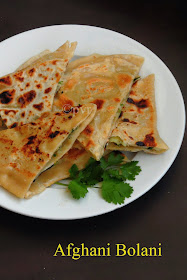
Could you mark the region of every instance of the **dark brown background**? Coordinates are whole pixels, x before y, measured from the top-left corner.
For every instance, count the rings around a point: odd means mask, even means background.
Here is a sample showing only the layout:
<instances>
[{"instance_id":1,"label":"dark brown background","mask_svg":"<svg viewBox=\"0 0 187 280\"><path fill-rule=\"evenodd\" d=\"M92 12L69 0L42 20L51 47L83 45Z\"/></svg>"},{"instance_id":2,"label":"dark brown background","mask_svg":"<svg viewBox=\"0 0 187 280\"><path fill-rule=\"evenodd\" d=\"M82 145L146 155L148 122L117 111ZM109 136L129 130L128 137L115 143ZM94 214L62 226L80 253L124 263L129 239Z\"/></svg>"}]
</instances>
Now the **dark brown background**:
<instances>
[{"instance_id":1,"label":"dark brown background","mask_svg":"<svg viewBox=\"0 0 187 280\"><path fill-rule=\"evenodd\" d=\"M92 280L99 279L149 279L180 280L187 279L187 270L185 266L187 256L186 235L187 224L186 217L187 211L186 164L185 160L187 155L186 148L187 144L185 140L178 156L171 168L164 177L153 189L136 201L121 209L105 215L89 219L73 221L51 221L35 219L15 214L0 208L0 278L4 280L9 279L47 280L58 279L88 279ZM113 4L108 1L88 1L78 0L9 1L0 1L0 41L18 33L34 28L48 25L72 23L77 24L84 24L100 26L120 32L135 39L145 45L158 55L172 71L180 86L185 99L187 98L186 83L187 78L185 70L186 66L186 16L182 1L113 1ZM83 258L75 262L69 258L53 257L54 252L58 242L67 245L70 241L78 245L83 242L88 246L105 246L109 241L114 247L115 243L124 243L129 246L134 246L138 242L145 246L156 246L160 241L163 245L163 258L135 257Z\"/></svg>"}]
</instances>

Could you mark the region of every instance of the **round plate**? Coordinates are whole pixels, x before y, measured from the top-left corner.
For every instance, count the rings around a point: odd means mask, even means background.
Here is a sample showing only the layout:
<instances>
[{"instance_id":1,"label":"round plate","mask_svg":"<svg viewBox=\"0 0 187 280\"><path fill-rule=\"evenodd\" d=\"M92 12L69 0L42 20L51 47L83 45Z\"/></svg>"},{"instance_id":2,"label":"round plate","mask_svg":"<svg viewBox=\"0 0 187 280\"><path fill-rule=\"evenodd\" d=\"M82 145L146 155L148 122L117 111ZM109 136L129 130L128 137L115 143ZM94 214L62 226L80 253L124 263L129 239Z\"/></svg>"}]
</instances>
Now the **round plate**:
<instances>
[{"instance_id":1,"label":"round plate","mask_svg":"<svg viewBox=\"0 0 187 280\"><path fill-rule=\"evenodd\" d=\"M134 159L139 161L142 171L135 181L132 184L134 191L131 197L125 200L123 205L116 205L105 202L101 197L99 190L95 188L90 189L86 197L77 201L73 199L66 189L57 189L53 187L48 189L39 195L29 200L25 200L17 199L2 188L0 188L0 205L5 208L18 213L38 218L64 220L84 218L98 215L106 213L128 204L141 196L149 190L164 176L176 157L181 145L184 133L185 125L185 113L184 104L181 92L175 78L167 67L155 54L138 42L126 36L112 31L97 27L77 25L59 25L40 28L25 32L12 37L0 43L0 76L14 71L21 64L30 57L46 49L55 50L67 40L71 41L77 41L78 45L74 55L85 56L93 53L108 54L115 54L122 53L136 54L144 57L145 59L140 75L143 77L155 72L155 90L158 120L158 128L160 135L170 148L166 153L159 155L153 155L138 153Z\"/></svg>"}]
</instances>

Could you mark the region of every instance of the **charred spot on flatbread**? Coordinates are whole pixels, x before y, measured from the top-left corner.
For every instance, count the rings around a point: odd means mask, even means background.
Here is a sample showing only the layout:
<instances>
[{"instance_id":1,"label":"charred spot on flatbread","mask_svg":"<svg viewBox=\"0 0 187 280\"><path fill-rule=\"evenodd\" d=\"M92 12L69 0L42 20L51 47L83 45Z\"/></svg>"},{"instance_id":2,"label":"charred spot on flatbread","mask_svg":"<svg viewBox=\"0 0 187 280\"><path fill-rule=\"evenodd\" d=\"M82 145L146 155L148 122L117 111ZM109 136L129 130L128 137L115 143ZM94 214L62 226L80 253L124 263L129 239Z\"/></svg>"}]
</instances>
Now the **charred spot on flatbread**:
<instances>
[{"instance_id":1,"label":"charred spot on flatbread","mask_svg":"<svg viewBox=\"0 0 187 280\"><path fill-rule=\"evenodd\" d=\"M22 151L26 157L30 157L32 160L32 156L36 154L41 153L39 147L41 143L41 141L42 140L38 139L37 135L33 135L27 138L27 143L22 147Z\"/></svg>"},{"instance_id":2,"label":"charred spot on flatbread","mask_svg":"<svg viewBox=\"0 0 187 280\"><path fill-rule=\"evenodd\" d=\"M41 84L37 84L36 86L39 90L40 88L41 90L42 86Z\"/></svg>"},{"instance_id":3,"label":"charred spot on flatbread","mask_svg":"<svg viewBox=\"0 0 187 280\"><path fill-rule=\"evenodd\" d=\"M34 141L37 137L37 135L32 136L28 137L28 141L26 145L34 144Z\"/></svg>"},{"instance_id":4,"label":"charred spot on flatbread","mask_svg":"<svg viewBox=\"0 0 187 280\"><path fill-rule=\"evenodd\" d=\"M49 88L45 89L44 93L47 94L52 90L52 87L47 87Z\"/></svg>"},{"instance_id":5,"label":"charred spot on flatbread","mask_svg":"<svg viewBox=\"0 0 187 280\"><path fill-rule=\"evenodd\" d=\"M43 110L44 106L43 102L42 102L38 104L34 104L33 107L39 111Z\"/></svg>"},{"instance_id":6,"label":"charred spot on flatbread","mask_svg":"<svg viewBox=\"0 0 187 280\"><path fill-rule=\"evenodd\" d=\"M15 95L15 91L14 89L12 90L7 90L0 93L0 103L3 104L10 104L13 100Z\"/></svg>"},{"instance_id":7,"label":"charred spot on flatbread","mask_svg":"<svg viewBox=\"0 0 187 280\"><path fill-rule=\"evenodd\" d=\"M135 145L140 146L145 146L144 142L140 141L139 141L135 143L137 144Z\"/></svg>"},{"instance_id":8,"label":"charred spot on flatbread","mask_svg":"<svg viewBox=\"0 0 187 280\"><path fill-rule=\"evenodd\" d=\"M21 108L24 108L25 107L33 101L36 96L36 92L33 90L30 91L25 93L21 96L18 98L18 103L20 104Z\"/></svg>"},{"instance_id":9,"label":"charred spot on flatbread","mask_svg":"<svg viewBox=\"0 0 187 280\"><path fill-rule=\"evenodd\" d=\"M151 134L147 134L145 137L144 141L145 145L151 147L155 147L156 146L155 139L153 136L153 133L149 133Z\"/></svg>"},{"instance_id":10,"label":"charred spot on flatbread","mask_svg":"<svg viewBox=\"0 0 187 280\"><path fill-rule=\"evenodd\" d=\"M128 122L133 124L137 124L137 122L129 120L130 119L125 118L121 121L126 122Z\"/></svg>"},{"instance_id":11,"label":"charred spot on flatbread","mask_svg":"<svg viewBox=\"0 0 187 280\"><path fill-rule=\"evenodd\" d=\"M17 127L18 124L16 122L12 124L10 128L13 128Z\"/></svg>"},{"instance_id":12,"label":"charred spot on flatbread","mask_svg":"<svg viewBox=\"0 0 187 280\"><path fill-rule=\"evenodd\" d=\"M133 104L139 108L143 109L148 107L149 105L148 100L146 99L142 99L138 101L133 100L132 98L128 98L127 101L127 103Z\"/></svg>"},{"instance_id":13,"label":"charred spot on flatbread","mask_svg":"<svg viewBox=\"0 0 187 280\"><path fill-rule=\"evenodd\" d=\"M23 82L24 81L24 77L22 77L23 73L23 71L20 71L15 74L14 75L14 79L15 77L16 81Z\"/></svg>"},{"instance_id":14,"label":"charred spot on flatbread","mask_svg":"<svg viewBox=\"0 0 187 280\"><path fill-rule=\"evenodd\" d=\"M14 110L6 110L4 111L5 115L7 115L11 113L15 114L17 112Z\"/></svg>"},{"instance_id":15,"label":"charred spot on flatbread","mask_svg":"<svg viewBox=\"0 0 187 280\"><path fill-rule=\"evenodd\" d=\"M105 102L105 100L101 99L96 99L91 103L93 103L97 105L97 110L98 110L102 109L103 105Z\"/></svg>"},{"instance_id":16,"label":"charred spot on flatbread","mask_svg":"<svg viewBox=\"0 0 187 280\"><path fill-rule=\"evenodd\" d=\"M28 73L31 78L34 74L36 70L37 69L33 68L29 70Z\"/></svg>"},{"instance_id":17,"label":"charred spot on flatbread","mask_svg":"<svg viewBox=\"0 0 187 280\"><path fill-rule=\"evenodd\" d=\"M56 131L51 133L50 132L49 136L51 139L55 138L60 132L61 131Z\"/></svg>"},{"instance_id":18,"label":"charred spot on flatbread","mask_svg":"<svg viewBox=\"0 0 187 280\"><path fill-rule=\"evenodd\" d=\"M0 83L5 85L10 86L12 84L12 80L10 76L5 76L7 77L4 77L0 79Z\"/></svg>"}]
</instances>

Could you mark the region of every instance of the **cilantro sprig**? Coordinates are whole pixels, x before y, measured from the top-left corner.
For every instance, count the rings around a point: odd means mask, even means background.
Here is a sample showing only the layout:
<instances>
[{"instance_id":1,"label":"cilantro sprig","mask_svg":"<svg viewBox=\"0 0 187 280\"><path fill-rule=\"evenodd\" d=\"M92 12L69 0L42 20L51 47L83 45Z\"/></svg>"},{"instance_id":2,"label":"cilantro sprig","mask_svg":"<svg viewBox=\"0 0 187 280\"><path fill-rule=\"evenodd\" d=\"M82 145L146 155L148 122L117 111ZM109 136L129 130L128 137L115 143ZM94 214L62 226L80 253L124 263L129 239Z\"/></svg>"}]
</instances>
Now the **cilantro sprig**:
<instances>
[{"instance_id":1,"label":"cilantro sprig","mask_svg":"<svg viewBox=\"0 0 187 280\"><path fill-rule=\"evenodd\" d=\"M138 165L138 161L132 161L124 164L124 157L121 153L117 152L112 152L106 157L102 157L100 161L96 161L95 159L91 158L86 166L83 170L79 171L77 165L73 164L69 171L71 180L68 186L73 198L77 199L84 198L88 191L88 187L93 187L96 183L101 183L101 194L104 200L110 203L118 204L122 204L124 202L125 198L129 198L133 192L133 188L125 181L133 181L137 175L141 172L141 168Z\"/></svg>"}]
</instances>

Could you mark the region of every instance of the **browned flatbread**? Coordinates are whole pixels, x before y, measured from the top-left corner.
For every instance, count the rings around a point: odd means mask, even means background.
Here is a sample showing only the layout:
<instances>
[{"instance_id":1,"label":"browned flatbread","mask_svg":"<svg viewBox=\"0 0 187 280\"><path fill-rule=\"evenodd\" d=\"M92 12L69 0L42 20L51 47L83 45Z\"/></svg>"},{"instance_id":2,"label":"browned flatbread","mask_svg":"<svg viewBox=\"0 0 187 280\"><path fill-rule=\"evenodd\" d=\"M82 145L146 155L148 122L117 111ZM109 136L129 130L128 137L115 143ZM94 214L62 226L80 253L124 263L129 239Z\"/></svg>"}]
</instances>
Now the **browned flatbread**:
<instances>
[{"instance_id":1,"label":"browned flatbread","mask_svg":"<svg viewBox=\"0 0 187 280\"><path fill-rule=\"evenodd\" d=\"M89 151L96 160L99 160L102 156L104 152L105 146L118 118L122 100L126 98L133 82L134 77L137 75L144 60L142 57L133 55L115 55L103 56L96 54L82 58L72 62L68 65L66 73L63 79L63 84L54 100L54 107L64 108L68 108L74 105L92 103L97 104L97 112L95 117L85 130L82 132L78 138L79 142L83 145L85 149Z\"/></svg>"},{"instance_id":2,"label":"browned flatbread","mask_svg":"<svg viewBox=\"0 0 187 280\"><path fill-rule=\"evenodd\" d=\"M69 61L72 57L77 43L71 43L71 46L68 41L53 53L46 53L40 54L37 58L33 59L33 58L22 65L22 69L18 70L15 72L0 78L0 115L6 126L9 128L15 127L19 125L33 121L43 113L51 110L54 96L58 87L58 83L61 79Z\"/></svg>"},{"instance_id":3,"label":"browned flatbread","mask_svg":"<svg viewBox=\"0 0 187 280\"><path fill-rule=\"evenodd\" d=\"M140 80L133 84L132 88L126 103L123 108L119 119L117 123L117 127L113 130L107 149L114 150L132 151L133 152L143 151L147 153L159 154L165 152L168 148L164 141L160 138L157 128L157 124L156 109L154 91L154 82L155 76L152 74L141 80Z\"/></svg>"},{"instance_id":4,"label":"browned flatbread","mask_svg":"<svg viewBox=\"0 0 187 280\"><path fill-rule=\"evenodd\" d=\"M42 192L48 187L60 180L64 179L69 178L70 174L69 175L69 170L73 164L76 164L77 166L80 170L84 168L89 160L91 156L91 154L84 149L78 141L76 141L72 148L53 166L49 169L43 172L32 184L30 188L25 197L25 198L29 198Z\"/></svg>"},{"instance_id":5,"label":"browned flatbread","mask_svg":"<svg viewBox=\"0 0 187 280\"><path fill-rule=\"evenodd\" d=\"M82 145L76 139L76 141L71 149L54 165L49 169L41 173L40 175L32 184L25 196L25 198L30 198L44 191L46 188L59 181L70 177L70 175L69 171L73 164L76 164L79 170L84 169L86 166L89 160L92 156L92 154L84 149ZM127 162L128 158L123 154L124 157L123 162ZM109 154L109 151L105 151L105 155Z\"/></svg>"},{"instance_id":6,"label":"browned flatbread","mask_svg":"<svg viewBox=\"0 0 187 280\"><path fill-rule=\"evenodd\" d=\"M52 165L69 150L77 138L72 135L81 127L80 133L84 127L82 124L85 120L85 127L87 124L86 120L92 116L93 119L97 107L93 104L82 105L76 113L73 111L66 113L62 111L46 113L34 122L10 129L0 131L0 185L18 197L24 198L34 180L38 177L48 163L52 161ZM82 107L85 110L81 110Z\"/></svg>"}]
</instances>

